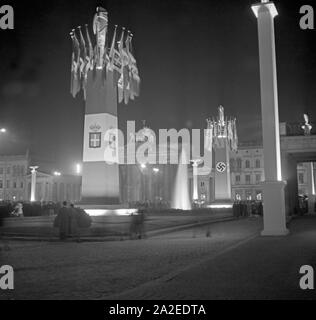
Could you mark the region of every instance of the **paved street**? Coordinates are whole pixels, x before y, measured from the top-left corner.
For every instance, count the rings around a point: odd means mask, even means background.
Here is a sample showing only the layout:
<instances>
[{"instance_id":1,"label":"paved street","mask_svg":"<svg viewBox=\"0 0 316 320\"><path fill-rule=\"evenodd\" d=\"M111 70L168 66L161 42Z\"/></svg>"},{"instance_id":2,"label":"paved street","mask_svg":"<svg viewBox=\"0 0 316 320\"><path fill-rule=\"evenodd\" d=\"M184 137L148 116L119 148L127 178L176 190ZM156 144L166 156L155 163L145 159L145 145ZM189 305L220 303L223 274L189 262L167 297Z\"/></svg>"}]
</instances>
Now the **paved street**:
<instances>
[{"instance_id":1,"label":"paved street","mask_svg":"<svg viewBox=\"0 0 316 320\"><path fill-rule=\"evenodd\" d=\"M126 241L73 243L39 242L11 242L11 251L1 253L1 264L11 264L15 271L15 291L1 292L1 299L181 299L244 298L283 298L288 297L311 298L316 296L298 289L298 267L303 264L313 264L316 268L316 218L291 221L291 235L284 238L266 238L256 237L263 226L260 218L251 218L243 220L224 222L202 227L179 231L142 240L130 240Z\"/></svg>"},{"instance_id":2,"label":"paved street","mask_svg":"<svg viewBox=\"0 0 316 320\"><path fill-rule=\"evenodd\" d=\"M71 243L39 242L27 243L23 242L11 243L12 250L2 254L2 262L13 266L15 270L15 292L6 293L4 298L30 299L28 298L45 299L96 299L110 296L139 286L145 283L165 276L175 271L208 258L229 246L257 232L261 222L257 219L252 220L234 221L211 225L210 229L211 237L206 237L207 227L203 227L177 232L143 240L135 240L93 243Z\"/></svg>"}]
</instances>

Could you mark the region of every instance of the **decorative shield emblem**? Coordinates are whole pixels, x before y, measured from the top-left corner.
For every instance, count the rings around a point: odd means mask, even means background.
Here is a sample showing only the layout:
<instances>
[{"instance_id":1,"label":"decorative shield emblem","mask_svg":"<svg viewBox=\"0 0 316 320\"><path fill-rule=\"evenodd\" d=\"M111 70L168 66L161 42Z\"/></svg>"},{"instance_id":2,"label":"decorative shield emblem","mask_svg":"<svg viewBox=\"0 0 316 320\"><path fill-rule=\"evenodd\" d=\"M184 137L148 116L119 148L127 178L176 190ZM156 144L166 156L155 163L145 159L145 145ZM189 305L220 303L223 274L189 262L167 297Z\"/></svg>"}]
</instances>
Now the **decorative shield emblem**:
<instances>
[{"instance_id":1,"label":"decorative shield emblem","mask_svg":"<svg viewBox=\"0 0 316 320\"><path fill-rule=\"evenodd\" d=\"M89 135L89 148L100 148L101 146L101 132L90 132Z\"/></svg>"},{"instance_id":2,"label":"decorative shield emblem","mask_svg":"<svg viewBox=\"0 0 316 320\"><path fill-rule=\"evenodd\" d=\"M226 169L226 164L223 162L218 162L216 165L216 170L221 173L225 171Z\"/></svg>"}]
</instances>

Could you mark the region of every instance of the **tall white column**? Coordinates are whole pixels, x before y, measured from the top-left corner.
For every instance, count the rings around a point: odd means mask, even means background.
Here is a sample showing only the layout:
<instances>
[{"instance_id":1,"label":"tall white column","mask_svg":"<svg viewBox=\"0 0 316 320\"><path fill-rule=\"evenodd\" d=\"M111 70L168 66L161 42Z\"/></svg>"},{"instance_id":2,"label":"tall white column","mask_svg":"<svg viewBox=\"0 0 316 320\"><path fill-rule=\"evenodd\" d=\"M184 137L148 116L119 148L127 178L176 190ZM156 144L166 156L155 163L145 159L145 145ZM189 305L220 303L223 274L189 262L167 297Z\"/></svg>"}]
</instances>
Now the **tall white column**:
<instances>
[{"instance_id":1,"label":"tall white column","mask_svg":"<svg viewBox=\"0 0 316 320\"><path fill-rule=\"evenodd\" d=\"M278 100L275 49L274 26L274 17L278 14L273 2L263 1L252 6L252 10L257 18L258 24L259 50L260 72L261 103L263 138L265 181L263 183L264 202L263 206L264 216L264 229L261 234L264 235L285 235L289 233L286 227L286 216L284 190L286 182L282 181L281 172L280 142L279 129Z\"/></svg>"},{"instance_id":2,"label":"tall white column","mask_svg":"<svg viewBox=\"0 0 316 320\"><path fill-rule=\"evenodd\" d=\"M195 160L191 160L193 169L193 201L197 201L199 199L198 192L198 167L201 162L200 158Z\"/></svg>"},{"instance_id":3,"label":"tall white column","mask_svg":"<svg viewBox=\"0 0 316 320\"><path fill-rule=\"evenodd\" d=\"M30 167L31 171L31 193L30 200L31 202L36 201L36 177L38 166L32 166Z\"/></svg>"},{"instance_id":4,"label":"tall white column","mask_svg":"<svg viewBox=\"0 0 316 320\"><path fill-rule=\"evenodd\" d=\"M308 195L308 213L311 214L315 214L315 188L314 173L313 162L309 162L308 164L307 162L307 177Z\"/></svg>"}]
</instances>

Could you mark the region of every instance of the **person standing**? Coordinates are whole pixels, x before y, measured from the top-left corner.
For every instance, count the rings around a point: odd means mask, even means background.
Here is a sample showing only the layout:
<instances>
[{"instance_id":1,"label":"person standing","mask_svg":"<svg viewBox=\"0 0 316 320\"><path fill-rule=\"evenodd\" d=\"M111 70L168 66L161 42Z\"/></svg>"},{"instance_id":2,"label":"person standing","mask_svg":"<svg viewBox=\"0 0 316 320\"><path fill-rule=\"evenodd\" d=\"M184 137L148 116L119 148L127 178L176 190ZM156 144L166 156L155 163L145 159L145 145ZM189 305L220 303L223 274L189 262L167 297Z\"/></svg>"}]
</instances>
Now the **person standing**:
<instances>
[{"instance_id":1,"label":"person standing","mask_svg":"<svg viewBox=\"0 0 316 320\"><path fill-rule=\"evenodd\" d=\"M70 220L69 224L70 230L70 235L76 238L77 242L80 242L80 236L78 220L78 214L77 210L74 206L74 204L70 204Z\"/></svg>"},{"instance_id":2,"label":"person standing","mask_svg":"<svg viewBox=\"0 0 316 320\"><path fill-rule=\"evenodd\" d=\"M56 218L57 220L57 225L59 229L59 234L60 240L65 240L69 236L70 216L70 208L68 208L66 200L65 202L64 200L63 205L60 209Z\"/></svg>"}]
</instances>

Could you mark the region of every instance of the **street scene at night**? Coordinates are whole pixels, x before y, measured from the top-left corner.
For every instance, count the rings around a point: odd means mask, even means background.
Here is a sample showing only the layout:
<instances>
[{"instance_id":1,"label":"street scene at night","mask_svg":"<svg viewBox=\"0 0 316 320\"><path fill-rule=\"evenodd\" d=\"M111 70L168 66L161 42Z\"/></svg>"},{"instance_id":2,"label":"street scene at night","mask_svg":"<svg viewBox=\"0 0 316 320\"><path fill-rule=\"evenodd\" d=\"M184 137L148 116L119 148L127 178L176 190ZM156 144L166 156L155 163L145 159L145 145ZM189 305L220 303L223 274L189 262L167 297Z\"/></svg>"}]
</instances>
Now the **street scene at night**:
<instances>
[{"instance_id":1,"label":"street scene at night","mask_svg":"<svg viewBox=\"0 0 316 320\"><path fill-rule=\"evenodd\" d=\"M95 300L107 302L106 317L150 318L156 314L210 317L209 300L315 300L316 240L316 93L315 80L316 68L313 5L301 1L199 0L157 0L51 1L46 3L33 0L27 3L13 1L0 5L0 177L0 300ZM137 304L156 300L154 307Z\"/></svg>"}]
</instances>

